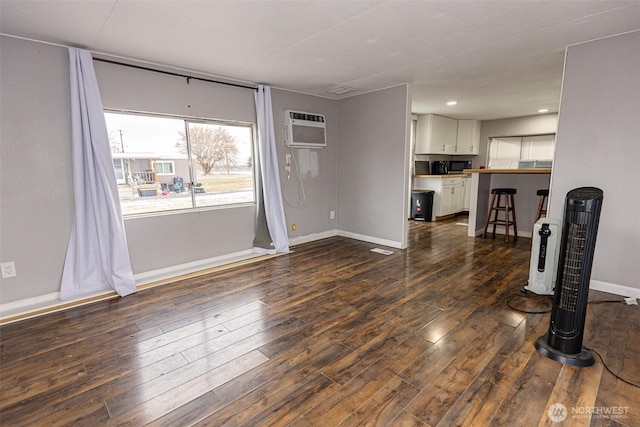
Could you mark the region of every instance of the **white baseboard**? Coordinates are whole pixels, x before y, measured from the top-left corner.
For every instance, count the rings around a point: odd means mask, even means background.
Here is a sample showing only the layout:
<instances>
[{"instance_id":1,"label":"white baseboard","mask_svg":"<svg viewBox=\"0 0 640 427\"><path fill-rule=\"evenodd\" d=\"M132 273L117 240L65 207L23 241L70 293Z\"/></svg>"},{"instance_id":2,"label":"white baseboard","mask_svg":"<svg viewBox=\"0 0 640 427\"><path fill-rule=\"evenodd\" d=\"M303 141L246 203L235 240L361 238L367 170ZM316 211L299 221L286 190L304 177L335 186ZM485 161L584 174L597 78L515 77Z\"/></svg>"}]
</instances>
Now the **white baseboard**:
<instances>
[{"instance_id":1,"label":"white baseboard","mask_svg":"<svg viewBox=\"0 0 640 427\"><path fill-rule=\"evenodd\" d=\"M71 307L81 306L101 300L117 297L114 291L107 291L85 296L76 300L60 301L58 292L51 293L39 296L2 304L0 306L0 324L3 324L65 309ZM238 262L250 260L260 256L246 250L207 259L155 270L134 275L137 285L142 286L208 270ZM290 240L291 245L300 244L331 237L340 236L400 249L400 242L393 241L339 230L329 230L329 231L296 237ZM640 289L602 281L593 280L589 283L591 289L627 297L640 298Z\"/></svg>"},{"instance_id":2,"label":"white baseboard","mask_svg":"<svg viewBox=\"0 0 640 427\"><path fill-rule=\"evenodd\" d=\"M60 292L56 292L25 299L3 304L0 305L0 317L4 317L27 308L36 309L56 303L60 303L59 298Z\"/></svg>"},{"instance_id":3,"label":"white baseboard","mask_svg":"<svg viewBox=\"0 0 640 427\"><path fill-rule=\"evenodd\" d=\"M118 297L114 291L108 290L91 294L87 294L75 299L61 301L59 292L52 293L3 304L0 305L0 324L3 324L65 309L84 305L98 301ZM260 257L249 249L247 250L164 268L141 273L134 274L134 278L138 287L152 287L154 283L162 284L162 282L181 276L189 275L227 265Z\"/></svg>"},{"instance_id":4,"label":"white baseboard","mask_svg":"<svg viewBox=\"0 0 640 427\"><path fill-rule=\"evenodd\" d=\"M354 239L390 247L401 249L401 242L384 239L374 237L355 233L338 230L337 236L340 236Z\"/></svg>"},{"instance_id":5,"label":"white baseboard","mask_svg":"<svg viewBox=\"0 0 640 427\"><path fill-rule=\"evenodd\" d=\"M609 293L625 297L640 298L640 289L616 284L602 281L594 280L590 280L590 289Z\"/></svg>"},{"instance_id":6,"label":"white baseboard","mask_svg":"<svg viewBox=\"0 0 640 427\"><path fill-rule=\"evenodd\" d=\"M169 279L184 275L191 274L196 272L218 267L224 265L247 260L262 255L252 253L251 249L246 250L201 260L186 263L150 271L136 274L134 274L134 278L138 286Z\"/></svg>"},{"instance_id":7,"label":"white baseboard","mask_svg":"<svg viewBox=\"0 0 640 427\"><path fill-rule=\"evenodd\" d=\"M72 307L77 307L98 301L118 297L114 291L104 291L85 295L80 298L76 299L60 301L60 292L56 292L3 304L0 307L0 324L6 324L25 319L59 311Z\"/></svg>"},{"instance_id":8,"label":"white baseboard","mask_svg":"<svg viewBox=\"0 0 640 427\"><path fill-rule=\"evenodd\" d=\"M317 233L313 233L308 235L302 236L298 236L290 239L290 246L293 246L314 241L323 239L338 236L338 230L334 229L323 232Z\"/></svg>"},{"instance_id":9,"label":"white baseboard","mask_svg":"<svg viewBox=\"0 0 640 427\"><path fill-rule=\"evenodd\" d=\"M300 236L290 239L290 245L292 246L332 237L339 236L367 242L396 248L400 248L402 243L395 241L358 234L335 229L327 231L304 236Z\"/></svg>"}]
</instances>

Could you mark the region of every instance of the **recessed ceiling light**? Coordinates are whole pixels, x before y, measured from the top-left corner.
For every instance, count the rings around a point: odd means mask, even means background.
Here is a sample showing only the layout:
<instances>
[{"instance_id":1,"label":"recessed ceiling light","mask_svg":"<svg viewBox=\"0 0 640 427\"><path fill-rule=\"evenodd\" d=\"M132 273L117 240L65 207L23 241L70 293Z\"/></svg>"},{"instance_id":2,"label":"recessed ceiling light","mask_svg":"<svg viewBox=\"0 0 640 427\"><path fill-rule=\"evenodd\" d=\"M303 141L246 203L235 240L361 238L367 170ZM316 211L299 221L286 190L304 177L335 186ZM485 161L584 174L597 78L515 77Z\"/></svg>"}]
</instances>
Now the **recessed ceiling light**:
<instances>
[{"instance_id":1,"label":"recessed ceiling light","mask_svg":"<svg viewBox=\"0 0 640 427\"><path fill-rule=\"evenodd\" d=\"M450 101L445 104L448 106L452 106L457 105L457 101Z\"/></svg>"},{"instance_id":2,"label":"recessed ceiling light","mask_svg":"<svg viewBox=\"0 0 640 427\"><path fill-rule=\"evenodd\" d=\"M357 90L354 88L349 87L345 86L338 86L327 90L326 92L331 93L335 95L343 95Z\"/></svg>"},{"instance_id":3,"label":"recessed ceiling light","mask_svg":"<svg viewBox=\"0 0 640 427\"><path fill-rule=\"evenodd\" d=\"M546 113L550 110L546 109L540 109L539 108L538 113Z\"/></svg>"}]
</instances>

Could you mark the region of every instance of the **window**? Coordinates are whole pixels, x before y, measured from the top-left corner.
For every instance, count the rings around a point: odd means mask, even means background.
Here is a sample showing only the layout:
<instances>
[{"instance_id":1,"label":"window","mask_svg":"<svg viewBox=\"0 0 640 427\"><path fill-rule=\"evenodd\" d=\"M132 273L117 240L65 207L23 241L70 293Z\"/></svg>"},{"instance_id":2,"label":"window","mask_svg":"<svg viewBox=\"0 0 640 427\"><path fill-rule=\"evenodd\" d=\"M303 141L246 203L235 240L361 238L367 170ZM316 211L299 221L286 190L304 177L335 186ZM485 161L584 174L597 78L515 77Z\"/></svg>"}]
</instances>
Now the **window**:
<instances>
[{"instance_id":1,"label":"window","mask_svg":"<svg viewBox=\"0 0 640 427\"><path fill-rule=\"evenodd\" d=\"M508 169L513 169L518 168L522 161L523 163L527 161L531 162L529 167L534 167L533 161L550 161L554 159L555 143L555 134L548 134L542 135L518 137L507 137L491 138L490 143L487 163L489 168Z\"/></svg>"},{"instance_id":2,"label":"window","mask_svg":"<svg viewBox=\"0 0 640 427\"><path fill-rule=\"evenodd\" d=\"M174 175L174 162L172 161L157 161L155 164L155 168L156 172L160 175Z\"/></svg>"},{"instance_id":3,"label":"window","mask_svg":"<svg viewBox=\"0 0 640 427\"><path fill-rule=\"evenodd\" d=\"M160 116L128 112L105 111L105 115L123 215L132 215L255 202L253 147L253 124L224 122L212 120L195 120L187 118Z\"/></svg>"}]
</instances>

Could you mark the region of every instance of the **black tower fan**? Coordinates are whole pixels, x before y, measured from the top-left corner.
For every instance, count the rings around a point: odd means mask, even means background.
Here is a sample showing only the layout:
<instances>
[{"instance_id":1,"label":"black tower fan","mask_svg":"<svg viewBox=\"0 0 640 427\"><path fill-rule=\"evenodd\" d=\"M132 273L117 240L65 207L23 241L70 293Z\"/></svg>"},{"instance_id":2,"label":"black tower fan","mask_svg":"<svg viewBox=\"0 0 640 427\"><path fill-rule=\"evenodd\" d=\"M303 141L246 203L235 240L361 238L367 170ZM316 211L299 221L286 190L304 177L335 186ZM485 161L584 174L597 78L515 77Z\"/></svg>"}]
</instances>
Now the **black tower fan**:
<instances>
[{"instance_id":1,"label":"black tower fan","mask_svg":"<svg viewBox=\"0 0 640 427\"><path fill-rule=\"evenodd\" d=\"M579 367L591 366L595 363L592 352L582 347L590 278L597 232L603 197L603 193L600 189L592 187L582 187L570 191L566 197L562 236L550 323L547 333L537 339L535 346L539 353L555 361L568 365Z\"/></svg>"}]
</instances>

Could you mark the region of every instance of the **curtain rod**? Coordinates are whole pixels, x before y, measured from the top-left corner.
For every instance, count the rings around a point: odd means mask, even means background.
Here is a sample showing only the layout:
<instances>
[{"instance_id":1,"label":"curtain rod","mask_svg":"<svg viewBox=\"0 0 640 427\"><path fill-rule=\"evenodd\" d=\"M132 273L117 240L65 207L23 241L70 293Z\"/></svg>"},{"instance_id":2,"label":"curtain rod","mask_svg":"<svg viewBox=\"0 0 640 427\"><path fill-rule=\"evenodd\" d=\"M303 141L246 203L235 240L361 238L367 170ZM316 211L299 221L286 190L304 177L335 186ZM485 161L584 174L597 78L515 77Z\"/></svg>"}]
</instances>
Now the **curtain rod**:
<instances>
[{"instance_id":1,"label":"curtain rod","mask_svg":"<svg viewBox=\"0 0 640 427\"><path fill-rule=\"evenodd\" d=\"M195 80L237 87L249 89L257 90L257 86L245 85L241 84L215 80L198 77L191 76L183 74L160 70L152 68L136 65L100 58L95 58L94 56L93 60L96 61L128 67L146 71L154 72L173 76L185 78L187 80L187 84L189 84L190 80Z\"/></svg>"},{"instance_id":2,"label":"curtain rod","mask_svg":"<svg viewBox=\"0 0 640 427\"><path fill-rule=\"evenodd\" d=\"M257 85L245 85L241 84L202 78L190 76L182 74L159 70L151 68L105 59L93 57L93 60L118 65L154 72L185 78L188 82L191 80L196 80L220 84L249 89L257 90ZM68 49L68 48L72 46L25 37L17 36L0 32L0 36L2 36L44 44ZM90 53L110 55L107 53L90 50Z\"/></svg>"}]
</instances>

